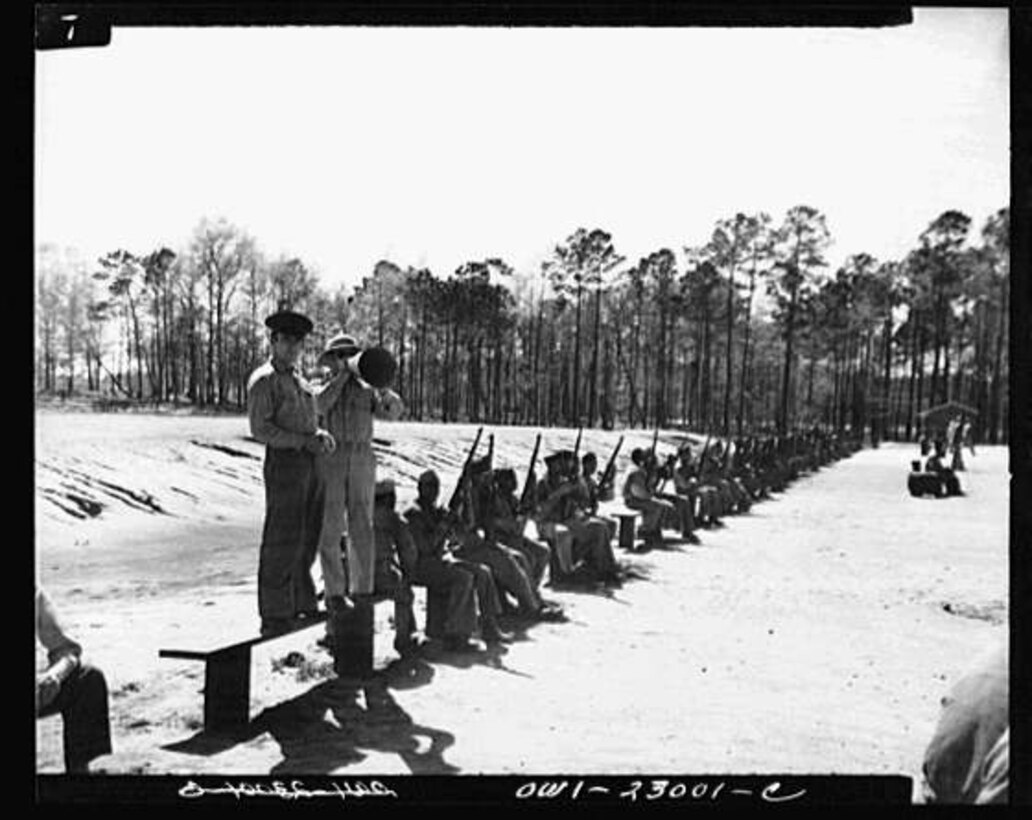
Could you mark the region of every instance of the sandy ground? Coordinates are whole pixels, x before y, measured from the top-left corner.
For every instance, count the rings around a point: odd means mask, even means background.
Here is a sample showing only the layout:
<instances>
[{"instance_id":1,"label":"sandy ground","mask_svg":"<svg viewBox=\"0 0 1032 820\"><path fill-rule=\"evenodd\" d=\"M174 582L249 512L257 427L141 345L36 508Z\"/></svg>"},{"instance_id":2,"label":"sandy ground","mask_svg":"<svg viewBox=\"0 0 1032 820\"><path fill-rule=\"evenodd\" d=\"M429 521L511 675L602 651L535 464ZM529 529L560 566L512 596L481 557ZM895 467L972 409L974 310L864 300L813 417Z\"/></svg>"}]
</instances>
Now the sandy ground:
<instances>
[{"instance_id":1,"label":"sandy ground","mask_svg":"<svg viewBox=\"0 0 1032 820\"><path fill-rule=\"evenodd\" d=\"M940 698L980 652L1006 637L1008 614L1008 489L1006 448L980 447L962 477L966 498L913 500L904 489L915 447L887 444L824 468L719 529L702 531L698 547L672 541L667 550L621 557L640 577L612 593L546 592L566 607L570 623L533 625L504 648L461 657L430 648L415 662L398 663L391 648L390 603L377 606L377 665L383 672L371 681L337 680L316 628L264 644L253 652L251 727L237 738L213 738L201 733L202 663L157 658L159 648L205 638L251 634L257 627L255 572L262 515L261 447L247 440L245 419L37 412L36 569L90 660L105 670L111 689L114 754L96 761L98 770L116 774L254 774L787 773L904 774L918 779L922 754L937 721ZM378 423L380 474L401 481L399 507L413 498L415 475L433 465L451 487L476 427ZM536 430L494 426L496 463L525 473ZM61 771L60 720L37 721L37 772ZM606 459L619 434L589 430L582 445ZM542 451L573 445L575 430L545 429ZM619 462L622 469L632 446L650 446L650 432L630 431ZM676 440L664 433L660 453Z\"/></svg>"}]
</instances>

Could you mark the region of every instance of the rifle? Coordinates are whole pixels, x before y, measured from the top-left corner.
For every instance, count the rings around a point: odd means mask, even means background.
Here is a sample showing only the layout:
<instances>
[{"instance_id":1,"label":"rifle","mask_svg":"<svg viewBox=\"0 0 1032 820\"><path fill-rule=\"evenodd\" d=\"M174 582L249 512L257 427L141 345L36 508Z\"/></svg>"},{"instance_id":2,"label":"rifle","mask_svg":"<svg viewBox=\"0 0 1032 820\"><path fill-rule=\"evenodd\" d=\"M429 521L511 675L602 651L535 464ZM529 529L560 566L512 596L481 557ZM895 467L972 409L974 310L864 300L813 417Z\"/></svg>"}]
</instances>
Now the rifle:
<instances>
[{"instance_id":1,"label":"rifle","mask_svg":"<svg viewBox=\"0 0 1032 820\"><path fill-rule=\"evenodd\" d=\"M615 462L625 437L621 435L607 464L601 476L599 483L600 495L608 485L613 481L615 470Z\"/></svg>"},{"instance_id":2,"label":"rifle","mask_svg":"<svg viewBox=\"0 0 1032 820\"><path fill-rule=\"evenodd\" d=\"M526 508L530 499L531 487L535 477L534 472L542 438L542 434L538 433L536 438L529 465L527 474L519 502L519 506L522 510Z\"/></svg>"},{"instance_id":3,"label":"rifle","mask_svg":"<svg viewBox=\"0 0 1032 820\"><path fill-rule=\"evenodd\" d=\"M708 433L704 446L700 454L699 460L700 478L701 476L701 471L705 458L710 446L712 437L712 433Z\"/></svg>"},{"instance_id":4,"label":"rifle","mask_svg":"<svg viewBox=\"0 0 1032 820\"><path fill-rule=\"evenodd\" d=\"M479 427L475 439L466 457L455 489L448 503L448 509L455 512L461 503L463 491L468 482L468 477L469 469L472 463L474 455L482 435L483 427Z\"/></svg>"},{"instance_id":5,"label":"rifle","mask_svg":"<svg viewBox=\"0 0 1032 820\"><path fill-rule=\"evenodd\" d=\"M733 442L729 439L725 439L725 449L723 463L721 473L724 478L729 478L729 476L733 460L732 452L733 448Z\"/></svg>"},{"instance_id":6,"label":"rifle","mask_svg":"<svg viewBox=\"0 0 1032 820\"><path fill-rule=\"evenodd\" d=\"M542 437L539 432L536 438L522 492L517 507L517 524L518 532L522 535L526 523L527 513L532 507L530 495L532 486L536 486L535 468Z\"/></svg>"},{"instance_id":7,"label":"rifle","mask_svg":"<svg viewBox=\"0 0 1032 820\"><path fill-rule=\"evenodd\" d=\"M577 469L579 472L579 450L583 431L583 427L578 428L578 432L573 453L574 453L574 460L577 465Z\"/></svg>"}]
</instances>

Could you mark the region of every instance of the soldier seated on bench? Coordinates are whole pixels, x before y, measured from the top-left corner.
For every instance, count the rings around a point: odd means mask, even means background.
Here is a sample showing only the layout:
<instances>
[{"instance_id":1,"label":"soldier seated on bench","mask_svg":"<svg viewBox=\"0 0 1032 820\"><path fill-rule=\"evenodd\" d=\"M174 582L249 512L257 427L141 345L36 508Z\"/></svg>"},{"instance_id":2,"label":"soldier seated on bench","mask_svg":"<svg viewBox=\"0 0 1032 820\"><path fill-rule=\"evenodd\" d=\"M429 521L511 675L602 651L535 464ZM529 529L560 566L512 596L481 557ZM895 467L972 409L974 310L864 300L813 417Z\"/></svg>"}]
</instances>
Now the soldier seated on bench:
<instances>
[{"instance_id":1,"label":"soldier seated on bench","mask_svg":"<svg viewBox=\"0 0 1032 820\"><path fill-rule=\"evenodd\" d=\"M551 550L547 543L527 536L525 531L529 510L522 509L516 494L518 484L515 471L511 469L495 469L493 473L493 483L482 499L483 523L484 529L501 544L520 554L527 573L535 590L539 590L551 560Z\"/></svg>"},{"instance_id":2,"label":"soldier seated on bench","mask_svg":"<svg viewBox=\"0 0 1032 820\"><path fill-rule=\"evenodd\" d=\"M394 602L395 648L404 658L418 649L418 644L415 639L415 620L413 610L414 598L410 583L416 572L418 558L415 544L405 522L396 511L396 488L392 479L377 481L375 488L374 513L375 560L374 577L374 595L390 595Z\"/></svg>"},{"instance_id":3,"label":"soldier seated on bench","mask_svg":"<svg viewBox=\"0 0 1032 820\"><path fill-rule=\"evenodd\" d=\"M646 548L662 547L663 542L661 532L662 521L665 515L673 513L674 505L670 502L655 498L651 490L651 477L649 473L649 453L641 448L633 448L631 455L631 460L634 466L626 477L623 488L623 499L626 507L642 512L642 522L640 530L644 538Z\"/></svg>"},{"instance_id":4,"label":"soldier seated on bench","mask_svg":"<svg viewBox=\"0 0 1032 820\"><path fill-rule=\"evenodd\" d=\"M545 459L547 470L546 476L539 484L539 521L545 525L545 533L554 532L557 538L566 531L571 539L573 568L583 561L593 578L607 585L618 586L622 583L612 546L609 526L599 518L589 515L582 507L587 504L586 490L579 477L580 467L579 460L573 451L564 450L550 454Z\"/></svg>"},{"instance_id":5,"label":"soldier seated on bench","mask_svg":"<svg viewBox=\"0 0 1032 820\"><path fill-rule=\"evenodd\" d=\"M415 505L406 511L405 517L417 549L418 559L411 583L432 588L444 586L448 589L448 603L444 623L445 642L450 649L460 651L476 650L470 639L479 623L481 637L487 643L500 643L512 638L498 627L497 617L501 609L492 572L487 566L459 558L456 549L467 543L475 544L482 540L459 515L437 504L441 481L434 470L426 470L418 479L418 496Z\"/></svg>"},{"instance_id":6,"label":"soldier seated on bench","mask_svg":"<svg viewBox=\"0 0 1032 820\"><path fill-rule=\"evenodd\" d=\"M596 517L605 522L610 531L610 539L616 538L617 524L613 519L597 515L600 502L602 501L605 490L596 478L598 466L597 456L592 452L587 452L581 459L581 480L584 486L584 508L588 515Z\"/></svg>"}]
</instances>

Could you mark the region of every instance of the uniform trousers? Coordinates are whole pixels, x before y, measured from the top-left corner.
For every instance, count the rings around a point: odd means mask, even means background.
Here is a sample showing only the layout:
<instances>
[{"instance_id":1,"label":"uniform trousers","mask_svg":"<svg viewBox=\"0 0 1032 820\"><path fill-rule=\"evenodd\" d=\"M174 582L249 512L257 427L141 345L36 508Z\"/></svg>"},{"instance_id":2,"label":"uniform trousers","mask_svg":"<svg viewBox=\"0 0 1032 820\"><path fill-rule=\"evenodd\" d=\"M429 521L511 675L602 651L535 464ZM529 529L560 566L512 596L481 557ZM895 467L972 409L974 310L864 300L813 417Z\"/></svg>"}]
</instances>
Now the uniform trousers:
<instances>
[{"instance_id":1,"label":"uniform trousers","mask_svg":"<svg viewBox=\"0 0 1032 820\"><path fill-rule=\"evenodd\" d=\"M356 595L371 594L374 589L376 559L373 517L376 457L370 444L341 441L334 452L319 457L317 467L326 494L317 545L327 596L349 594ZM346 572L341 558L340 541L346 531ZM309 568L314 562L316 549L310 549L306 554Z\"/></svg>"},{"instance_id":2,"label":"uniform trousers","mask_svg":"<svg viewBox=\"0 0 1032 820\"><path fill-rule=\"evenodd\" d=\"M374 576L374 590L377 595L390 595L394 602L395 645L408 643L415 632L415 620L413 610L414 596L410 585L397 565L391 558L387 557L376 560Z\"/></svg>"},{"instance_id":3,"label":"uniform trousers","mask_svg":"<svg viewBox=\"0 0 1032 820\"><path fill-rule=\"evenodd\" d=\"M476 629L478 614L474 575L459 562L445 558L429 557L420 557L410 580L412 584L426 587L430 595L442 590L448 597L443 622L444 637L470 638ZM441 637L436 635L430 635L428 626L427 637Z\"/></svg>"},{"instance_id":4,"label":"uniform trousers","mask_svg":"<svg viewBox=\"0 0 1032 820\"><path fill-rule=\"evenodd\" d=\"M535 592L527 575L507 548L483 539L467 539L454 555L459 558L470 563L483 565L489 568L492 579L498 582L502 589L515 597L521 609L525 611L536 611L540 606L540 600Z\"/></svg>"},{"instance_id":5,"label":"uniform trousers","mask_svg":"<svg viewBox=\"0 0 1032 820\"><path fill-rule=\"evenodd\" d=\"M604 520L589 516L584 518L572 518L564 522L573 538L573 556L575 562L583 560L599 575L608 575L616 571L617 564L612 548L609 528Z\"/></svg>"},{"instance_id":6,"label":"uniform trousers","mask_svg":"<svg viewBox=\"0 0 1032 820\"><path fill-rule=\"evenodd\" d=\"M639 510L642 514L641 531L648 534L659 534L665 516L676 514L676 508L674 504L668 501L654 497L649 499L637 498L625 498L625 505L630 509Z\"/></svg>"},{"instance_id":7,"label":"uniform trousers","mask_svg":"<svg viewBox=\"0 0 1032 820\"><path fill-rule=\"evenodd\" d=\"M499 535L499 540L506 546L520 553L526 559L528 576L534 588L539 588L543 580L550 561L551 551L547 544L515 533L503 533Z\"/></svg>"},{"instance_id":8,"label":"uniform trousers","mask_svg":"<svg viewBox=\"0 0 1032 820\"><path fill-rule=\"evenodd\" d=\"M110 732L108 690L104 675L98 668L85 664L76 667L74 671L62 684L54 700L40 712L39 717L60 713L63 721L63 748L66 771L82 771L89 762L112 751Z\"/></svg>"},{"instance_id":9,"label":"uniform trousers","mask_svg":"<svg viewBox=\"0 0 1032 820\"><path fill-rule=\"evenodd\" d=\"M299 613L314 611L317 607L315 589L311 574L311 567L319 538L322 520L324 495L313 455L305 451L267 447L263 466L266 507L258 569L258 599L259 613L263 621L292 619Z\"/></svg>"}]
</instances>

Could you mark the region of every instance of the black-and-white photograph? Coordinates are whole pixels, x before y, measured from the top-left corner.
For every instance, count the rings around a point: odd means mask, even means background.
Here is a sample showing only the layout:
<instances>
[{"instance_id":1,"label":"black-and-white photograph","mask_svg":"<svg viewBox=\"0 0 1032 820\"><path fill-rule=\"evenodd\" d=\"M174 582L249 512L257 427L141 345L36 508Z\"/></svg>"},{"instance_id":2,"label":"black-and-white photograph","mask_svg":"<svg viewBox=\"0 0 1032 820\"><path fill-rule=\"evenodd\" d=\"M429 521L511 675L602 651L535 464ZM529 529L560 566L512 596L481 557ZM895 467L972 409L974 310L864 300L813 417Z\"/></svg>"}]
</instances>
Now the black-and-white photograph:
<instances>
[{"instance_id":1,"label":"black-and-white photograph","mask_svg":"<svg viewBox=\"0 0 1032 820\"><path fill-rule=\"evenodd\" d=\"M778 775L752 795L753 803L808 799L791 775L903 777L905 803L992 804L1009 800L1010 45L1007 8L914 7L900 20L868 25L115 25L95 42L71 48L90 20L56 13L37 27L34 80L36 775L67 775L94 794L110 776L176 775L182 800L292 798L334 795L379 800L410 775L504 775L519 788L510 798L700 804L750 799L718 777Z\"/></svg>"}]
</instances>

